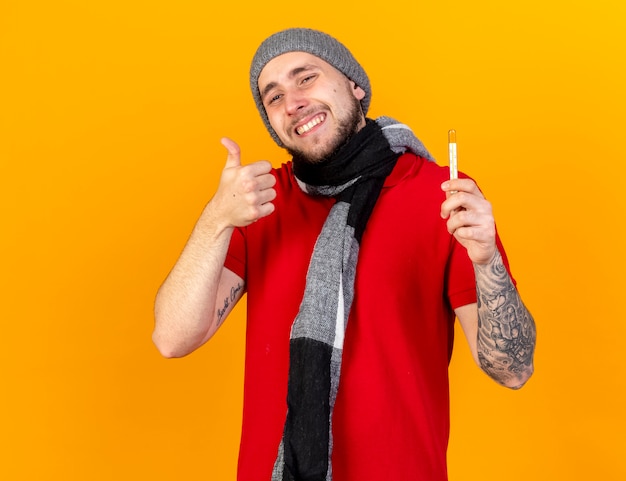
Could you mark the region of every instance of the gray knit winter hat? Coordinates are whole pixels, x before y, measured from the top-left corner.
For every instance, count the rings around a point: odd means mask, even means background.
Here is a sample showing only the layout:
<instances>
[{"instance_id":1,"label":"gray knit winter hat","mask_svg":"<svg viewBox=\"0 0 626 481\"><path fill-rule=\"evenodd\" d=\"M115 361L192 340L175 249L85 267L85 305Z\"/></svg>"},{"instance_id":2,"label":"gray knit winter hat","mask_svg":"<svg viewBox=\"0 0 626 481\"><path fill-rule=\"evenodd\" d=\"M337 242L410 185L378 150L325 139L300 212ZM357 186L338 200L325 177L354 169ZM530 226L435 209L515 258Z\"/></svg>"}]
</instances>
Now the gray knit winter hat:
<instances>
[{"instance_id":1,"label":"gray knit winter hat","mask_svg":"<svg viewBox=\"0 0 626 481\"><path fill-rule=\"evenodd\" d=\"M360 101L364 115L367 113L371 98L371 88L368 75L346 47L334 38L327 34L316 30L301 28L292 28L275 33L269 37L259 46L253 59L250 70L250 85L255 102L262 118L269 132L278 145L282 147L282 143L274 130L271 126L262 102L258 86L258 79L262 70L269 61L282 54L295 51L300 51L312 54L327 62L345 75L365 91L365 97Z\"/></svg>"}]
</instances>

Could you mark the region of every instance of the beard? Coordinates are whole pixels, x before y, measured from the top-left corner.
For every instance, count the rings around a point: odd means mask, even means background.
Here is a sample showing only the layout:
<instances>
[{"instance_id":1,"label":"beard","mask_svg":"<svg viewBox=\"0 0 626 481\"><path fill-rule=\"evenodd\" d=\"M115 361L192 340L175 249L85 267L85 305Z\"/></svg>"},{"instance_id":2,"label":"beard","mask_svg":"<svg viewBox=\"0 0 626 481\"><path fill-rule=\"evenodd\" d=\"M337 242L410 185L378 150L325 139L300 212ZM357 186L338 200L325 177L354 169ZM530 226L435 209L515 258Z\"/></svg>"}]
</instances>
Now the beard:
<instances>
[{"instance_id":1,"label":"beard","mask_svg":"<svg viewBox=\"0 0 626 481\"><path fill-rule=\"evenodd\" d=\"M350 107L345 116L338 120L338 124L337 131L324 148L319 149L315 152L306 152L297 148L285 147L287 151L292 157L294 162L299 162L312 164L329 162L335 155L352 137L359 130L363 117L360 101L355 97L350 94L351 102Z\"/></svg>"}]
</instances>

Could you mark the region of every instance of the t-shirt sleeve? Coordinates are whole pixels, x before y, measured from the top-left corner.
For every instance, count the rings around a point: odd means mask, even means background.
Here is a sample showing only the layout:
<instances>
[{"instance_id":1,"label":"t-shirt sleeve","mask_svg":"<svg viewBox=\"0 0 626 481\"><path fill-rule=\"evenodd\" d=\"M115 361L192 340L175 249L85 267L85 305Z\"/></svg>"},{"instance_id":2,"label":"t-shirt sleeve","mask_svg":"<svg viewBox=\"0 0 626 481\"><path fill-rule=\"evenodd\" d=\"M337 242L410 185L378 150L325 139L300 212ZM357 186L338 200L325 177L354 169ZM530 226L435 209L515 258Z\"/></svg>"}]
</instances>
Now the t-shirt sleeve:
<instances>
[{"instance_id":1,"label":"t-shirt sleeve","mask_svg":"<svg viewBox=\"0 0 626 481\"><path fill-rule=\"evenodd\" d=\"M224 265L227 268L232 271L244 280L246 279L246 245L244 228L235 228L233 232Z\"/></svg>"},{"instance_id":2,"label":"t-shirt sleeve","mask_svg":"<svg viewBox=\"0 0 626 481\"><path fill-rule=\"evenodd\" d=\"M466 249L457 241L453 239L453 247L448 266L448 299L453 310L464 305L471 304L476 302L476 292L474 271L472 263L468 257Z\"/></svg>"}]
</instances>

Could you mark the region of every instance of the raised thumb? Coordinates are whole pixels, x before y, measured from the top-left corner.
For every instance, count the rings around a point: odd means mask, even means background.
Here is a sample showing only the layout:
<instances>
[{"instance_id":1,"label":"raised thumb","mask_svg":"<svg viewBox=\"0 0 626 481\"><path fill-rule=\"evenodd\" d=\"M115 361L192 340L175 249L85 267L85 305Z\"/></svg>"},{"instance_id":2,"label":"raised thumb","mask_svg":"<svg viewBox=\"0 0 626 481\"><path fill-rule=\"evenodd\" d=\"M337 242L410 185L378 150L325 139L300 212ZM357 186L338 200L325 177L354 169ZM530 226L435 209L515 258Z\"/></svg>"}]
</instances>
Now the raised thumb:
<instances>
[{"instance_id":1,"label":"raised thumb","mask_svg":"<svg viewBox=\"0 0 626 481\"><path fill-rule=\"evenodd\" d=\"M221 139L222 145L228 150L228 154L225 167L237 167L241 165L240 154L240 148L236 142L228 138L225 137Z\"/></svg>"}]
</instances>

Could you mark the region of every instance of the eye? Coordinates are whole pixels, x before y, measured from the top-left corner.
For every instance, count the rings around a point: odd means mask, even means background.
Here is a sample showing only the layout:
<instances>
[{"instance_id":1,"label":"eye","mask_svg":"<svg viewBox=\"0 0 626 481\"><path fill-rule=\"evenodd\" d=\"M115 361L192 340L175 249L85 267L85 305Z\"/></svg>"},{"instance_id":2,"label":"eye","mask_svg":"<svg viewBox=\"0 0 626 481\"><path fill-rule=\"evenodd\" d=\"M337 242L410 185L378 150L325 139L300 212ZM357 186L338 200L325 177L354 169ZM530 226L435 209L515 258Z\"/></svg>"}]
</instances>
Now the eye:
<instances>
[{"instance_id":1,"label":"eye","mask_svg":"<svg viewBox=\"0 0 626 481\"><path fill-rule=\"evenodd\" d=\"M282 94L274 94L276 95L271 95L266 97L266 103L267 105L271 105L277 102L282 98Z\"/></svg>"},{"instance_id":2,"label":"eye","mask_svg":"<svg viewBox=\"0 0 626 481\"><path fill-rule=\"evenodd\" d=\"M302 84L310 83L312 81L316 78L316 75L312 74L313 75L308 75L304 77L301 81Z\"/></svg>"}]
</instances>

